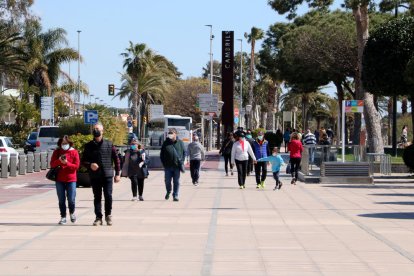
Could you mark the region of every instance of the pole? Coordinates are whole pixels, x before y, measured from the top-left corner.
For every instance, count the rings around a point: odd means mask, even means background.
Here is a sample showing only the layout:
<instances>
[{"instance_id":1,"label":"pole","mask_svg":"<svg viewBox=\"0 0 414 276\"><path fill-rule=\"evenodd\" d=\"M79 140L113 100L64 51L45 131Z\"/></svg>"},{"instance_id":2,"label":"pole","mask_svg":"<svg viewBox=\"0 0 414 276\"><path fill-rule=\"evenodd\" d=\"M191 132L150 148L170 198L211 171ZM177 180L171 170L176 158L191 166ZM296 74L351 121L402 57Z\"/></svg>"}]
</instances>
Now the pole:
<instances>
[{"instance_id":1,"label":"pole","mask_svg":"<svg viewBox=\"0 0 414 276\"><path fill-rule=\"evenodd\" d=\"M81 30L76 31L78 32L78 81L77 86L78 84L77 98L78 104L80 100L80 36ZM84 106L83 107L84 109Z\"/></svg>"},{"instance_id":2,"label":"pole","mask_svg":"<svg viewBox=\"0 0 414 276\"><path fill-rule=\"evenodd\" d=\"M206 147L204 139L204 134L205 136L204 131L205 133L204 128L204 116L205 115L201 114L201 143L202 143L204 148Z\"/></svg>"},{"instance_id":3,"label":"pole","mask_svg":"<svg viewBox=\"0 0 414 276\"><path fill-rule=\"evenodd\" d=\"M342 140L342 162L345 162L345 102L347 101L343 100L342 101L342 124L341 122L342 134L341 136Z\"/></svg>"},{"instance_id":4,"label":"pole","mask_svg":"<svg viewBox=\"0 0 414 276\"><path fill-rule=\"evenodd\" d=\"M211 97L213 94L213 61L212 46L213 38L212 29L212 25L206 25L210 27L210 91ZM212 116L210 116L209 133L208 149L211 150L212 148L212 139L213 135L212 130L213 132L213 126L212 128L213 123Z\"/></svg>"},{"instance_id":5,"label":"pole","mask_svg":"<svg viewBox=\"0 0 414 276\"><path fill-rule=\"evenodd\" d=\"M243 74L242 71L243 73L243 58L242 41L243 41L242 39L238 39L240 42L240 48L241 46L240 55L240 100L239 117L239 127L243 126L242 125L242 106L243 100L242 96L243 96L242 90L243 86L242 78Z\"/></svg>"}]
</instances>

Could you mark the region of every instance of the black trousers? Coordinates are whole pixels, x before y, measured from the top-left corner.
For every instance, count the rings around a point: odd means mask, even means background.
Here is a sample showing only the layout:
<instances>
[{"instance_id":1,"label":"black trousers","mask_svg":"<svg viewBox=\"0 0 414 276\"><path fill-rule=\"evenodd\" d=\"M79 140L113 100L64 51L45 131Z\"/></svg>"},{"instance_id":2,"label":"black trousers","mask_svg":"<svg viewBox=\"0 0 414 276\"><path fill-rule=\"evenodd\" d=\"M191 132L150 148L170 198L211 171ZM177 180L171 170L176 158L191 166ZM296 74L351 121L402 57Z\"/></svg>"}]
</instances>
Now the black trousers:
<instances>
[{"instance_id":1,"label":"black trousers","mask_svg":"<svg viewBox=\"0 0 414 276\"><path fill-rule=\"evenodd\" d=\"M133 197L137 197L137 189L138 191L138 195L141 196L143 195L144 185L144 178L138 178L138 175L134 175L129 177L131 181L131 188L133 196Z\"/></svg>"},{"instance_id":2,"label":"black trousers","mask_svg":"<svg viewBox=\"0 0 414 276\"><path fill-rule=\"evenodd\" d=\"M225 165L225 171L227 175L228 173L228 165L230 165L230 169L233 169L233 165L231 163L231 154L224 154L223 157L224 157Z\"/></svg>"},{"instance_id":3,"label":"black trousers","mask_svg":"<svg viewBox=\"0 0 414 276\"><path fill-rule=\"evenodd\" d=\"M245 185L245 181L247 174L247 170L248 170L247 166L248 164L248 160L243 161L235 160L238 176L238 182L239 186Z\"/></svg>"},{"instance_id":4,"label":"black trousers","mask_svg":"<svg viewBox=\"0 0 414 276\"><path fill-rule=\"evenodd\" d=\"M301 160L301 158L290 158L291 168L291 174L292 178L294 177L296 181L298 178L298 171L300 166Z\"/></svg>"},{"instance_id":5,"label":"black trousers","mask_svg":"<svg viewBox=\"0 0 414 276\"><path fill-rule=\"evenodd\" d=\"M253 160L250 156L250 154L248 158L247 170L247 174L249 174L253 172Z\"/></svg>"},{"instance_id":6,"label":"black trousers","mask_svg":"<svg viewBox=\"0 0 414 276\"><path fill-rule=\"evenodd\" d=\"M94 197L94 202L95 214L97 218L103 218L102 211L102 203L101 205L102 197L102 191L103 191L105 202L105 216L111 215L112 207L112 203L113 181L113 177L97 176L91 177L92 186Z\"/></svg>"},{"instance_id":7,"label":"black trousers","mask_svg":"<svg viewBox=\"0 0 414 276\"><path fill-rule=\"evenodd\" d=\"M255 164L255 170L256 182L258 185L261 181L265 181L266 180L267 168L267 162L257 162L257 164Z\"/></svg>"},{"instance_id":8,"label":"black trousers","mask_svg":"<svg viewBox=\"0 0 414 276\"><path fill-rule=\"evenodd\" d=\"M201 162L201 160L190 160L190 171L193 184L199 180L199 174Z\"/></svg>"}]
</instances>

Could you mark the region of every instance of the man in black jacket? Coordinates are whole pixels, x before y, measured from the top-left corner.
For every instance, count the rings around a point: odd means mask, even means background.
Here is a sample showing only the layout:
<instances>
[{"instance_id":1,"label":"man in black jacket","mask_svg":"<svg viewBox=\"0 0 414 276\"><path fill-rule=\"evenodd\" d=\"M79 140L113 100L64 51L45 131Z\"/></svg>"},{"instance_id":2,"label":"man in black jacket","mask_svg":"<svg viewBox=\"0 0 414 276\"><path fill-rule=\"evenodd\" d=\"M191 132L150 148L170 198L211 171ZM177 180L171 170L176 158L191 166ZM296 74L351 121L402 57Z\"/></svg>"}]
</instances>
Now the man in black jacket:
<instances>
[{"instance_id":1,"label":"man in black jacket","mask_svg":"<svg viewBox=\"0 0 414 276\"><path fill-rule=\"evenodd\" d=\"M105 218L107 225L112 225L112 218L111 214L112 206L112 199L113 181L116 183L120 181L120 161L115 148L111 142L103 138L103 127L101 123L96 123L93 127L93 133L94 139L86 144L83 153L83 163L86 168L88 168L90 178L92 185L94 197L94 203L96 219L93 223L93 226L102 225L102 206L101 208L102 190L103 190L105 201ZM115 166L115 177L114 174L114 170L113 163Z\"/></svg>"},{"instance_id":2,"label":"man in black jacket","mask_svg":"<svg viewBox=\"0 0 414 276\"><path fill-rule=\"evenodd\" d=\"M160 155L161 161L163 165L165 173L165 180L166 192L165 199L168 200L171 193L171 180L173 180L173 201L179 201L178 195L179 191L180 183L180 173L185 171L181 171L181 167L182 167L184 163L185 151L184 143L177 138L177 132L175 128L171 128L168 132L168 137L164 142L161 149Z\"/></svg>"}]
</instances>

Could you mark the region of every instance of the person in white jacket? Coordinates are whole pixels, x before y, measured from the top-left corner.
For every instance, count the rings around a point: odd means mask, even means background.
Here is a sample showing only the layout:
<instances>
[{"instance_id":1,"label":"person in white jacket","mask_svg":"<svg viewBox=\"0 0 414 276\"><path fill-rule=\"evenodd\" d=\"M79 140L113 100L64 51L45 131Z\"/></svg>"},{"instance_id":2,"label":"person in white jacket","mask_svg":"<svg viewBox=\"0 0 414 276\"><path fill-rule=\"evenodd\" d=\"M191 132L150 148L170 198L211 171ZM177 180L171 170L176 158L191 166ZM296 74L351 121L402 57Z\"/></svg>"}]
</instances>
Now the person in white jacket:
<instances>
[{"instance_id":1,"label":"person in white jacket","mask_svg":"<svg viewBox=\"0 0 414 276\"><path fill-rule=\"evenodd\" d=\"M247 169L249 154L253 161L255 165L257 162L254 153L249 142L245 140L245 133L242 131L237 131L234 135L236 140L233 144L231 155L231 164L235 164L237 169L238 175L238 182L240 190L245 188L245 181L247 174Z\"/></svg>"}]
</instances>

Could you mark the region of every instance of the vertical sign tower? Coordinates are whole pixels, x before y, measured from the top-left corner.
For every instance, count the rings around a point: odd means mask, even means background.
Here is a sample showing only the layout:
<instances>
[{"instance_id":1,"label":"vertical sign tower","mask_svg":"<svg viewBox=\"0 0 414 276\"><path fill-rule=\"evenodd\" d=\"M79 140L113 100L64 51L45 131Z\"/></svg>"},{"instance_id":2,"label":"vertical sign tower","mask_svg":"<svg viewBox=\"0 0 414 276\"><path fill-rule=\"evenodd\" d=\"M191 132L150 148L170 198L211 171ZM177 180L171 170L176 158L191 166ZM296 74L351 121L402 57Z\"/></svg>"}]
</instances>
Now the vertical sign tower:
<instances>
[{"instance_id":1,"label":"vertical sign tower","mask_svg":"<svg viewBox=\"0 0 414 276\"><path fill-rule=\"evenodd\" d=\"M234 31L222 31L222 100L224 104L222 108L222 121L224 128L224 133L233 131L234 121L234 105L233 101L234 83Z\"/></svg>"}]
</instances>

